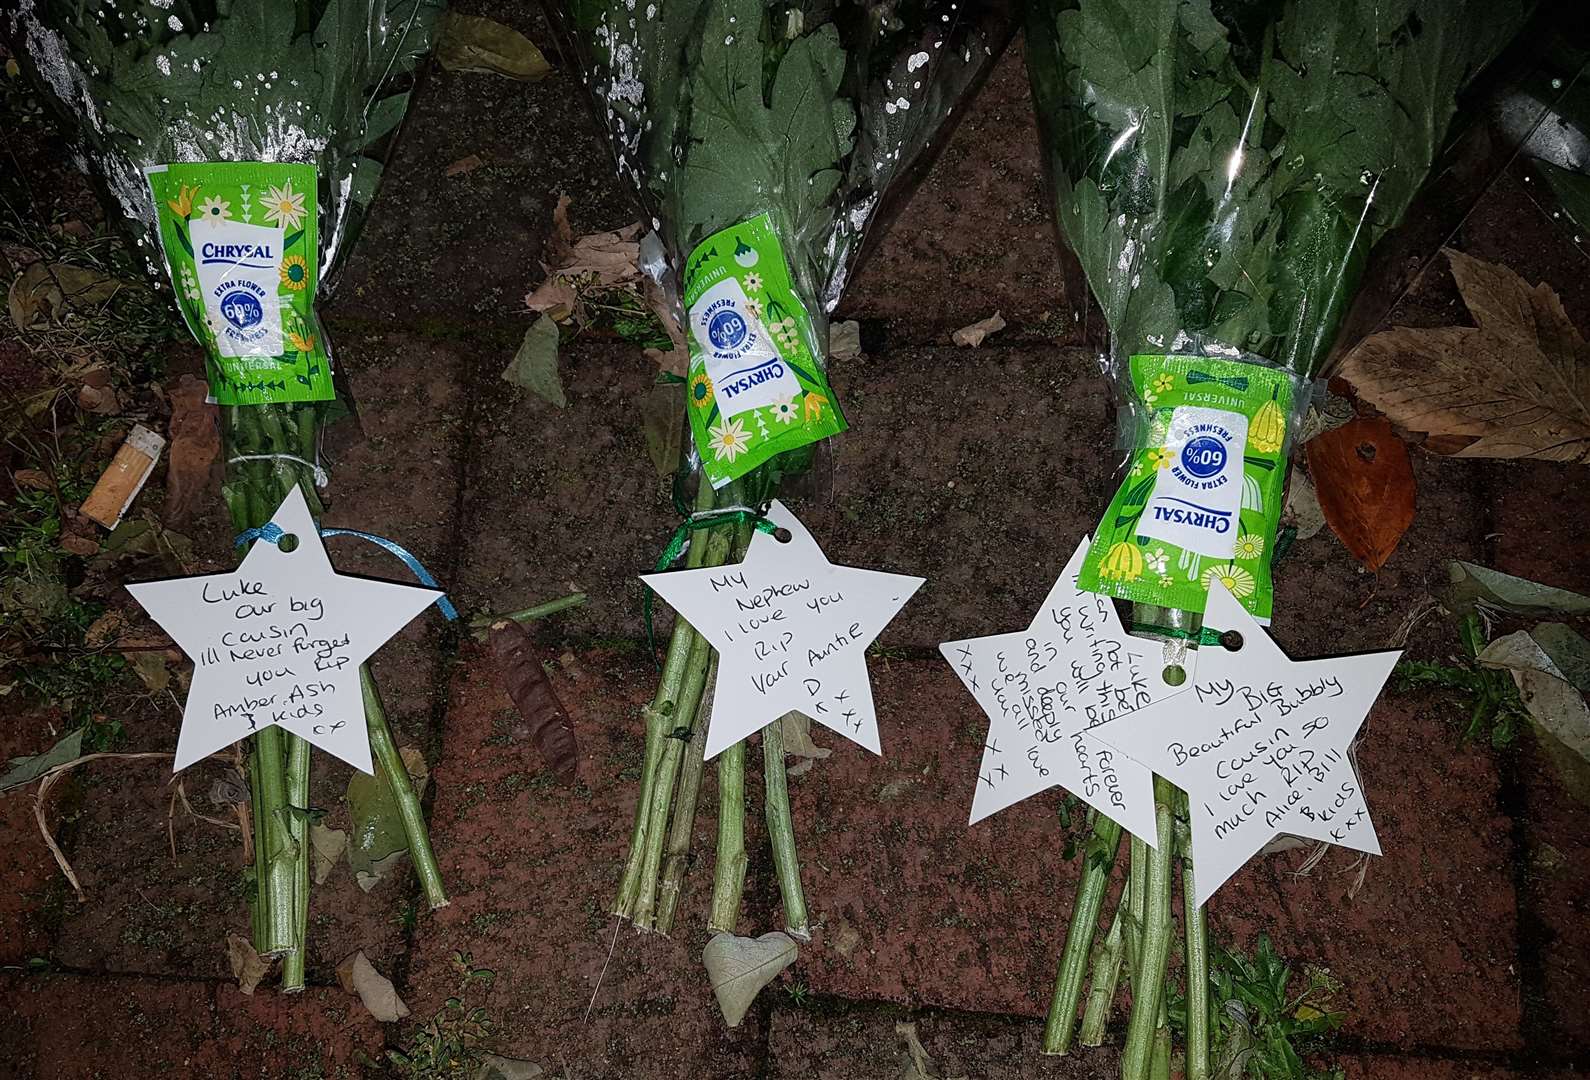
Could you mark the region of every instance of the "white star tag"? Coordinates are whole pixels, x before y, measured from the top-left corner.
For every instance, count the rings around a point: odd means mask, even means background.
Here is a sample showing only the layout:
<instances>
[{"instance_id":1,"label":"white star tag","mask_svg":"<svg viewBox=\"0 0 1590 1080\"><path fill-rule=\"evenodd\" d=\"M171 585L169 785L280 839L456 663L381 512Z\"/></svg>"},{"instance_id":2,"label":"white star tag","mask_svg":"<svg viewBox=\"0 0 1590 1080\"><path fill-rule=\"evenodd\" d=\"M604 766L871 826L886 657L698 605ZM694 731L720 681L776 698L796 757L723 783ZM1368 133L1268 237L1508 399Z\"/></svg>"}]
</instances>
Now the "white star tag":
<instances>
[{"instance_id":1,"label":"white star tag","mask_svg":"<svg viewBox=\"0 0 1590 1080\"><path fill-rule=\"evenodd\" d=\"M1359 779L1347 751L1401 653L1394 651L1306 661L1291 661L1224 586L1215 581L1210 587L1205 626L1241 635L1240 648L1211 645L1199 649L1197 671L1186 692L1096 729L1098 736L1188 792L1192 827L1197 905L1201 904L1276 835L1293 834L1379 855L1380 850Z\"/></svg>"},{"instance_id":2,"label":"white star tag","mask_svg":"<svg viewBox=\"0 0 1590 1080\"><path fill-rule=\"evenodd\" d=\"M440 590L338 574L332 567L301 490L294 488L273 515L272 522L298 542L291 553L266 540L255 541L236 571L127 585L134 597L196 664L173 763L176 772L267 725L276 724L369 774L371 759L358 669L370 655L442 594Z\"/></svg>"},{"instance_id":3,"label":"white star tag","mask_svg":"<svg viewBox=\"0 0 1590 1080\"><path fill-rule=\"evenodd\" d=\"M969 820L973 823L1049 787L1062 786L1152 845L1157 837L1151 771L1098 739L1090 729L1179 691L1165 682L1161 644L1127 635L1109 598L1076 590L1076 580L1089 544L1084 537L1026 632L944 643L939 648L991 721Z\"/></svg>"},{"instance_id":4,"label":"white star tag","mask_svg":"<svg viewBox=\"0 0 1590 1080\"><path fill-rule=\"evenodd\" d=\"M814 538L782 503L773 501L766 517L791 535L787 543L761 531L755 533L742 564L653 574L641 577L718 650L720 658L705 752L708 759L791 711L799 711L875 753L882 753L864 651L926 579L829 564Z\"/></svg>"}]
</instances>

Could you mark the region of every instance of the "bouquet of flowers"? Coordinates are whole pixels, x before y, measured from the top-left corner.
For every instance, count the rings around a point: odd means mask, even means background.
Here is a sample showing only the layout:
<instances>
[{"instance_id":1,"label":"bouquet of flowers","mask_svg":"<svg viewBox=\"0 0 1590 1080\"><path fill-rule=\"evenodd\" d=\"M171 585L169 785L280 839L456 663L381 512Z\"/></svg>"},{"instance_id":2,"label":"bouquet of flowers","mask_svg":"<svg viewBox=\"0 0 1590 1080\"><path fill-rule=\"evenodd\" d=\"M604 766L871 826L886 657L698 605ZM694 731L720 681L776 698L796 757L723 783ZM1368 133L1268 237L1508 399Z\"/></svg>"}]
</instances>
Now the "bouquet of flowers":
<instances>
[{"instance_id":1,"label":"bouquet of flowers","mask_svg":"<svg viewBox=\"0 0 1590 1080\"><path fill-rule=\"evenodd\" d=\"M1005 5L912 0L850 4L707 0L637 7L614 0L567 0L558 7L569 52L578 57L623 177L634 187L659 253L657 277L680 311L690 355L686 392L690 438L675 483L675 504L686 520L664 559L665 569L693 533L687 566L739 561L780 479L807 469L816 443L846 426L825 371L827 324L883 206L898 193L1013 34L1014 19ZM635 826L614 912L642 927L668 932L678 904L703 766L706 713L700 702L713 659L711 646L681 618L674 625L656 697L646 712L646 746ZM711 929L734 931L744 878L744 742L718 756L720 815ZM799 938L808 932L786 789L782 722L763 729L766 810L788 929Z\"/></svg>"},{"instance_id":2,"label":"bouquet of flowers","mask_svg":"<svg viewBox=\"0 0 1590 1080\"><path fill-rule=\"evenodd\" d=\"M1482 4L1477 0L1398 0L1391 4L1179 0L1036 0L1028 6L1029 65L1058 222L1109 325L1108 369L1116 379L1128 473L1101 520L1078 586L1135 602L1136 624L1165 638L1168 663L1195 641L1208 589L1217 580L1261 620L1271 613L1270 563L1292 436L1376 242L1400 221L1441 151L1463 87L1512 39L1530 10L1527 3ZM1127 1077L1167 1074L1168 1054L1164 982L1170 948L1172 860L1179 850L1188 875L1193 867L1177 821L1180 793L1156 777L1158 849L1133 838L1129 884L1096 958L1082 1041L1101 1042L1124 953L1134 1000L1122 1068ZM1087 963L1123 831L1101 815L1093 831L1046 1033L1045 1051L1063 1054L1072 1040ZM1187 1077L1208 1076L1208 974L1202 915L1186 887Z\"/></svg>"},{"instance_id":3,"label":"bouquet of flowers","mask_svg":"<svg viewBox=\"0 0 1590 1080\"><path fill-rule=\"evenodd\" d=\"M168 276L185 321L205 349L210 395L222 406L226 474L223 493L238 532L261 527L295 485L318 514L319 432L334 405L331 346L314 308L352 240L382 172L379 145L402 121L409 99L405 83L429 48L441 0L101 0L24 0L12 24L20 57L76 132L84 156L128 222L153 274ZM251 737L250 778L255 843L254 948L263 956L284 956L283 989L303 988L309 876L309 744L271 724ZM421 811L385 719L376 687L367 670L360 675L374 759L400 810L416 870L432 907L447 903Z\"/></svg>"}]
</instances>

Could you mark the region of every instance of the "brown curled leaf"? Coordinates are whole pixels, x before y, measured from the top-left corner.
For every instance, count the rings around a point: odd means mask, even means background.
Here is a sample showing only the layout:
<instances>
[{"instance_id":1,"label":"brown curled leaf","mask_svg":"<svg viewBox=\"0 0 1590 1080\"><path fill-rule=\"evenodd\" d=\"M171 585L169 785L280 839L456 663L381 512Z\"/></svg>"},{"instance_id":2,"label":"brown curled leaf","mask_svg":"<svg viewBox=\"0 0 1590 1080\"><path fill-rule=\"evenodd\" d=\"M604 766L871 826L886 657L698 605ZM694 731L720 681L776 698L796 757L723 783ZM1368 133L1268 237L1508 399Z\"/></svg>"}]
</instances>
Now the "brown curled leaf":
<instances>
[{"instance_id":1,"label":"brown curled leaf","mask_svg":"<svg viewBox=\"0 0 1590 1080\"><path fill-rule=\"evenodd\" d=\"M496 666L499 681L527 725L527 732L549 768L562 780L572 783L577 769L578 749L572 725L545 672L540 655L528 631L520 623L504 620L492 626L488 640Z\"/></svg>"}]
</instances>

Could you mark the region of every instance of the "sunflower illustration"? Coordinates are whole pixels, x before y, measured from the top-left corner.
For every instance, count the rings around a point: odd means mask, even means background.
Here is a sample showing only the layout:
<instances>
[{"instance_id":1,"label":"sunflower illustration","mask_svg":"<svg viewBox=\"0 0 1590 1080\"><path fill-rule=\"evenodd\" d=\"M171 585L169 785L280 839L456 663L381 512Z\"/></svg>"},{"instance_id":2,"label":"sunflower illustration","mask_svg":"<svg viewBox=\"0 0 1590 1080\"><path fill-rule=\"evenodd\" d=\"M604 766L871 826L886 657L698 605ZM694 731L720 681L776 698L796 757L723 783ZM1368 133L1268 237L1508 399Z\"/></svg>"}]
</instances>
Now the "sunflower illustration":
<instances>
[{"instance_id":1,"label":"sunflower illustration","mask_svg":"<svg viewBox=\"0 0 1590 1080\"><path fill-rule=\"evenodd\" d=\"M1201 576L1201 584L1206 588L1212 588L1215 581L1227 589L1234 598L1240 599L1250 596L1255 592L1256 584L1254 577L1249 571L1232 563L1214 565L1206 569Z\"/></svg>"},{"instance_id":2,"label":"sunflower illustration","mask_svg":"<svg viewBox=\"0 0 1590 1080\"><path fill-rule=\"evenodd\" d=\"M288 255L282 262L280 268L280 276L282 284L292 291L302 291L307 285L309 276L307 263L303 255Z\"/></svg>"},{"instance_id":3,"label":"sunflower illustration","mask_svg":"<svg viewBox=\"0 0 1590 1080\"><path fill-rule=\"evenodd\" d=\"M264 201L264 213L267 221L285 228L298 228L306 214L305 205L305 194L301 192L294 192L290 178L280 187L270 186L268 195Z\"/></svg>"},{"instance_id":4,"label":"sunflower illustration","mask_svg":"<svg viewBox=\"0 0 1590 1080\"><path fill-rule=\"evenodd\" d=\"M714 399L714 387L711 379L703 372L696 375L691 382L690 391L690 399L696 407L705 409L710 406Z\"/></svg>"},{"instance_id":5,"label":"sunflower illustration","mask_svg":"<svg viewBox=\"0 0 1590 1080\"><path fill-rule=\"evenodd\" d=\"M168 206L178 217L186 219L192 215L194 202L200 186L196 184L191 186L187 185L181 185L177 198L167 201Z\"/></svg>"}]
</instances>

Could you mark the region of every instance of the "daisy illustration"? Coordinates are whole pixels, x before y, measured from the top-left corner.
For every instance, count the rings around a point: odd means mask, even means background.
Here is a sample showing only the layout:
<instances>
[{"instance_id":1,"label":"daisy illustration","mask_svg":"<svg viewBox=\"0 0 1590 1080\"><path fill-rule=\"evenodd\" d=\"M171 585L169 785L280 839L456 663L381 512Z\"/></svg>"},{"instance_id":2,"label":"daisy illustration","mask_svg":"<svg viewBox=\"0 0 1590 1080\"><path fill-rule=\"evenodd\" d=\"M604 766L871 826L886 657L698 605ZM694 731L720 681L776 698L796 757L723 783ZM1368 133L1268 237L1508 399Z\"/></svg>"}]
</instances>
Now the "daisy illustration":
<instances>
[{"instance_id":1,"label":"daisy illustration","mask_svg":"<svg viewBox=\"0 0 1590 1080\"><path fill-rule=\"evenodd\" d=\"M780 423L786 424L794 422L798 417L798 412L793 395L787 395L771 403L774 419Z\"/></svg>"},{"instance_id":2,"label":"daisy illustration","mask_svg":"<svg viewBox=\"0 0 1590 1080\"><path fill-rule=\"evenodd\" d=\"M230 203L217 197L213 196L206 199L198 208L201 218L213 226L217 226L229 219Z\"/></svg>"},{"instance_id":3,"label":"daisy illustration","mask_svg":"<svg viewBox=\"0 0 1590 1080\"><path fill-rule=\"evenodd\" d=\"M270 186L268 195L263 202L265 218L272 223L285 228L298 228L302 222L306 212L304 192L293 192L291 179L280 187Z\"/></svg>"},{"instance_id":4,"label":"daisy illustration","mask_svg":"<svg viewBox=\"0 0 1590 1080\"><path fill-rule=\"evenodd\" d=\"M1261 558L1264 548L1264 539L1260 534L1241 534L1235 541L1234 550L1235 557L1248 560Z\"/></svg>"},{"instance_id":5,"label":"daisy illustration","mask_svg":"<svg viewBox=\"0 0 1590 1080\"><path fill-rule=\"evenodd\" d=\"M1255 579L1249 571L1232 563L1210 566L1203 573L1200 580L1205 589L1212 587L1214 582L1218 581L1236 598L1241 599L1253 594L1256 587Z\"/></svg>"},{"instance_id":6,"label":"daisy illustration","mask_svg":"<svg viewBox=\"0 0 1590 1080\"><path fill-rule=\"evenodd\" d=\"M1145 555L1145 565L1148 570L1154 573L1164 575L1168 565L1168 554L1163 547L1158 547Z\"/></svg>"},{"instance_id":7,"label":"daisy illustration","mask_svg":"<svg viewBox=\"0 0 1590 1080\"><path fill-rule=\"evenodd\" d=\"M292 291L300 291L304 289L308 281L308 269L306 260L303 256L295 254L285 257L280 266L280 276L282 284Z\"/></svg>"},{"instance_id":8,"label":"daisy illustration","mask_svg":"<svg viewBox=\"0 0 1590 1080\"><path fill-rule=\"evenodd\" d=\"M709 445L720 459L732 462L737 456L747 450L750 439L740 420L734 418L710 429L711 438Z\"/></svg>"},{"instance_id":9,"label":"daisy illustration","mask_svg":"<svg viewBox=\"0 0 1590 1080\"><path fill-rule=\"evenodd\" d=\"M762 288L763 282L759 275L755 273L749 273L744 280L744 285L746 289L753 292L758 291Z\"/></svg>"},{"instance_id":10,"label":"daisy illustration","mask_svg":"<svg viewBox=\"0 0 1590 1080\"><path fill-rule=\"evenodd\" d=\"M747 307L750 312L759 319L762 317L764 308L763 302L757 298L753 297L747 299Z\"/></svg>"}]
</instances>

